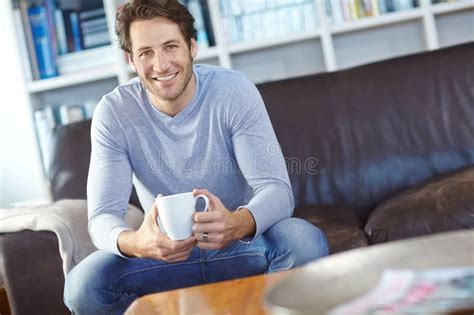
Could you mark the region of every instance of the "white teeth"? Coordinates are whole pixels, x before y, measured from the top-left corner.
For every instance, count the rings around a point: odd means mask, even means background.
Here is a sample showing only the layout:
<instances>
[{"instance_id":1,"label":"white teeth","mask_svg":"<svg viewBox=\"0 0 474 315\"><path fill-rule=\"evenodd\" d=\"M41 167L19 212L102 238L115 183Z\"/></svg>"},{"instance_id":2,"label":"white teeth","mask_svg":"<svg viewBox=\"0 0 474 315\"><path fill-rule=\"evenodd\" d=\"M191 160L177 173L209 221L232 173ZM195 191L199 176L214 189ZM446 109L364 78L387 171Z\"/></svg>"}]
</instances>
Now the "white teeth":
<instances>
[{"instance_id":1,"label":"white teeth","mask_svg":"<svg viewBox=\"0 0 474 315\"><path fill-rule=\"evenodd\" d=\"M155 79L159 81L167 81L172 79L178 74L177 73L170 75L166 76L156 77Z\"/></svg>"}]
</instances>

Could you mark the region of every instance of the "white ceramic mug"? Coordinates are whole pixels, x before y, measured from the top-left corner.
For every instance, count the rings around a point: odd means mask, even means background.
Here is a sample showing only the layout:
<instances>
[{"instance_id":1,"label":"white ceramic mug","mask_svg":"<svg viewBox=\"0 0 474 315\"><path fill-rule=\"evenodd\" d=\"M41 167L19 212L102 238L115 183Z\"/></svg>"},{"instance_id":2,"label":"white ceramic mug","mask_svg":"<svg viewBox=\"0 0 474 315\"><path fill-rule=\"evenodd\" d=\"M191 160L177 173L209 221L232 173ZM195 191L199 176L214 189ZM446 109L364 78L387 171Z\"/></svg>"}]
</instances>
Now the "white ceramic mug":
<instances>
[{"instance_id":1,"label":"white ceramic mug","mask_svg":"<svg viewBox=\"0 0 474 315\"><path fill-rule=\"evenodd\" d=\"M200 195L194 196L192 192L187 193L183 193L165 196L160 196L156 198L156 203L158 210L158 223L161 231L167 234L170 239L174 241L179 240L183 240L189 237L193 234L192 230L192 226L194 222L192 218L193 213L196 211L196 203L199 198L203 198L205 202L204 212L208 210L209 202L208 197L204 195Z\"/></svg>"}]
</instances>

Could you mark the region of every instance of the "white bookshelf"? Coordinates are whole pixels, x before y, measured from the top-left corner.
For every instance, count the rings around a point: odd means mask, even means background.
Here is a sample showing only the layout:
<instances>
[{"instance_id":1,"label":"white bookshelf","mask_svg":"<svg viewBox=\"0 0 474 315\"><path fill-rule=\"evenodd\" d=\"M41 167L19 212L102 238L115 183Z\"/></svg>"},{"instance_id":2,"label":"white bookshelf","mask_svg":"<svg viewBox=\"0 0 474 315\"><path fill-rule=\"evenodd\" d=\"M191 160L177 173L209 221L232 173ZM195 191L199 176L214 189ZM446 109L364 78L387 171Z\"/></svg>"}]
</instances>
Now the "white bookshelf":
<instances>
[{"instance_id":1,"label":"white bookshelf","mask_svg":"<svg viewBox=\"0 0 474 315\"><path fill-rule=\"evenodd\" d=\"M324 0L313 0L316 28L300 33L245 42L227 43L225 36L219 0L207 0L216 46L198 50L197 62L214 64L241 71L256 83L321 72L329 72L398 56L441 48L474 40L474 0L460 0L456 2L432 4L430 0L419 0L419 7L333 25L326 15ZM123 2L120 0L103 0L111 42L110 51L113 61L98 67L49 79L27 82L25 91L29 97L31 109L37 109L47 105L56 103L73 103L74 100L85 101L97 100L115 86L129 80L133 75L124 53L119 49L114 30L116 8ZM22 51L19 43L16 51ZM31 78L30 74L25 74L25 78Z\"/></svg>"},{"instance_id":2,"label":"white bookshelf","mask_svg":"<svg viewBox=\"0 0 474 315\"><path fill-rule=\"evenodd\" d=\"M402 23L408 21L418 20L422 18L423 14L421 8L415 8L415 9L404 11L389 13L373 17L366 18L355 21L349 22L343 24L330 27L329 32L333 35L354 32L361 30L380 27L393 24L397 24Z\"/></svg>"},{"instance_id":3,"label":"white bookshelf","mask_svg":"<svg viewBox=\"0 0 474 315\"><path fill-rule=\"evenodd\" d=\"M320 22L319 28L305 33L289 35L284 38L269 38L256 41L227 44L223 38L221 18L218 1L210 0L209 6L216 43L215 47L199 50L196 62L208 62L221 65L228 68L233 68L233 58L237 55L271 49L278 49L285 46L289 46L310 40L321 41L322 51L325 62L325 71L338 71L337 45L334 44L334 38L340 35L353 34L365 30L383 28L389 25L401 25L410 21L418 21L423 24L424 32L423 38L425 50L431 50L440 48L437 38L440 31L436 26L436 20L446 15L467 13L474 17L474 1L468 0L463 0L456 2L433 4L428 0L420 0L420 7L402 11L394 12L330 26L324 13L324 3L320 0L314 0L316 9ZM118 44L114 40L116 59L115 63L80 72L42 80L28 82L28 93L33 94L51 90L65 88L88 82L110 78L117 78L121 84L129 79L132 74L123 53L118 49ZM114 29L115 10L121 2L120 0L103 0L109 27L110 36L115 38ZM465 41L474 40L473 35Z\"/></svg>"},{"instance_id":4,"label":"white bookshelf","mask_svg":"<svg viewBox=\"0 0 474 315\"><path fill-rule=\"evenodd\" d=\"M219 50L215 47L210 47L212 48L199 49L198 54L196 58L196 62L197 62L209 59L218 58L219 56Z\"/></svg>"},{"instance_id":5,"label":"white bookshelf","mask_svg":"<svg viewBox=\"0 0 474 315\"><path fill-rule=\"evenodd\" d=\"M438 14L448 13L465 10L473 9L474 7L474 1L470 0L466 0L466 1L459 2L455 2L441 3L432 5L432 10L433 14L437 15Z\"/></svg>"},{"instance_id":6,"label":"white bookshelf","mask_svg":"<svg viewBox=\"0 0 474 315\"><path fill-rule=\"evenodd\" d=\"M85 70L71 74L62 75L57 77L34 81L28 82L28 92L33 94L62 88L67 87L72 87L76 85L106 79L113 78L117 78L117 71L115 65L111 64Z\"/></svg>"},{"instance_id":7,"label":"white bookshelf","mask_svg":"<svg viewBox=\"0 0 474 315\"><path fill-rule=\"evenodd\" d=\"M281 39L275 38L266 39L257 41L240 43L233 44L228 47L229 54L235 54L239 53L248 52L274 47L287 45L295 43L309 40L313 39L317 39L321 35L319 30L314 31L308 32L300 34L290 35L283 42Z\"/></svg>"}]
</instances>

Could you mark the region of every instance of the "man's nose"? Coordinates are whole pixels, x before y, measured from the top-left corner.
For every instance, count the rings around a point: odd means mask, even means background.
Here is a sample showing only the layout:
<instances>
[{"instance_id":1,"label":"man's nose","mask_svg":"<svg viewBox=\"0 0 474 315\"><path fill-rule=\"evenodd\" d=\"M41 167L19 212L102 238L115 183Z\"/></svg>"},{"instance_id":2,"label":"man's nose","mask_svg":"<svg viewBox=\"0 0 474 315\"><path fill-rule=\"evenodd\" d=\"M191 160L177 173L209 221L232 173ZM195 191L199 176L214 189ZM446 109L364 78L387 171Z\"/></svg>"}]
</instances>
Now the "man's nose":
<instances>
[{"instance_id":1,"label":"man's nose","mask_svg":"<svg viewBox=\"0 0 474 315\"><path fill-rule=\"evenodd\" d=\"M159 73L166 73L170 65L170 63L169 58L165 55L167 54L160 53L156 53L154 58L153 61L153 70Z\"/></svg>"}]
</instances>

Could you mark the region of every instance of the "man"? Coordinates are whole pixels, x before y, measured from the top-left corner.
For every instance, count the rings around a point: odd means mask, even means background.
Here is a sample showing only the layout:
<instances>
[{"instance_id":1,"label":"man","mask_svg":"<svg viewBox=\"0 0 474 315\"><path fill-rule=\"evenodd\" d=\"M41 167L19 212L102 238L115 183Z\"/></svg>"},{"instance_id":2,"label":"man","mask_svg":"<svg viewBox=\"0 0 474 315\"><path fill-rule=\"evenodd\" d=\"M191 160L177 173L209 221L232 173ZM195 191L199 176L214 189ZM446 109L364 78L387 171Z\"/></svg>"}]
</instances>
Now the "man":
<instances>
[{"instance_id":1,"label":"man","mask_svg":"<svg viewBox=\"0 0 474 315\"><path fill-rule=\"evenodd\" d=\"M66 278L65 303L74 314L120 314L139 296L160 291L292 268L326 255L328 251L326 240L321 231L308 222L291 217L294 202L285 164L262 100L255 86L239 73L214 66L192 65L197 53L196 32L193 27L193 19L185 7L174 0L135 0L123 5L117 14L116 29L122 48L129 53L129 60L138 77L121 86L103 97L95 111L92 126L92 150L88 184L89 230L94 243L100 249L81 262ZM156 224L160 211L153 200L157 194L169 195L188 191L205 195L210 199L209 211L194 213L193 237L180 241L171 241ZM133 181L141 203L146 212L143 224L135 231L127 226L124 219Z\"/></svg>"}]
</instances>

